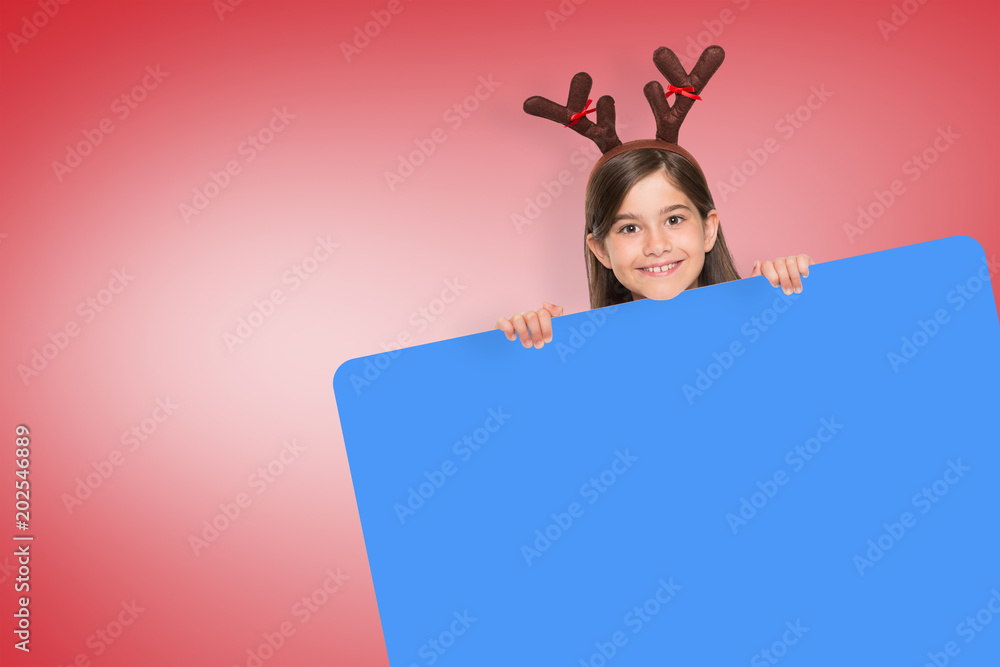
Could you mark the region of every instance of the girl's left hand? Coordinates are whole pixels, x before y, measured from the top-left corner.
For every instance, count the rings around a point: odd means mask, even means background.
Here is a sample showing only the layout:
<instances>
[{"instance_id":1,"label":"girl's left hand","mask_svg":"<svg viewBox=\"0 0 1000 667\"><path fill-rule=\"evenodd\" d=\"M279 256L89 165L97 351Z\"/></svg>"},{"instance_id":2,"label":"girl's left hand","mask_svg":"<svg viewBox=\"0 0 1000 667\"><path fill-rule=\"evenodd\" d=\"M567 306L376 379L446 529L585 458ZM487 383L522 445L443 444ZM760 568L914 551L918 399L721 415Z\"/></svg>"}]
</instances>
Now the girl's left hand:
<instances>
[{"instance_id":1,"label":"girl's left hand","mask_svg":"<svg viewBox=\"0 0 1000 667\"><path fill-rule=\"evenodd\" d=\"M764 275L774 288L780 286L786 295L802 292L802 286L801 277L808 277L808 266L815 263L806 253L793 256L764 261L756 260L750 277Z\"/></svg>"}]
</instances>

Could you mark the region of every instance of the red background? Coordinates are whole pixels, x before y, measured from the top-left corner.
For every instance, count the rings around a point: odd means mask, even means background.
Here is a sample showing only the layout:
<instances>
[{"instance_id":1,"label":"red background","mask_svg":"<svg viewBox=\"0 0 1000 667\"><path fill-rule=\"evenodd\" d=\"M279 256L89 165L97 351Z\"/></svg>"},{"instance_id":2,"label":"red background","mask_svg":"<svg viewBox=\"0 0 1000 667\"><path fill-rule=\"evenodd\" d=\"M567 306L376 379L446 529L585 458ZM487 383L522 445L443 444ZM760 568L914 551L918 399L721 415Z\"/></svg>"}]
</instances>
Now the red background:
<instances>
[{"instance_id":1,"label":"red background","mask_svg":"<svg viewBox=\"0 0 1000 667\"><path fill-rule=\"evenodd\" d=\"M295 629L264 665L387 665L383 640L331 384L334 371L345 359L381 352L392 340L420 344L490 330L498 317L551 301L577 313L588 306L582 247L583 186L593 158L588 140L521 111L522 100L536 93L563 103L572 74L585 69L595 78L594 96L614 95L622 140L652 137L655 126L641 87L659 76L650 57L661 44L683 53L694 42L722 44L728 57L685 122L679 141L698 158L710 181L730 247L744 276L756 260L803 252L822 262L958 234L974 236L992 258L998 249L998 4L994 2L607 2L559 2L453 3L402 0L391 15L388 2L243 2L222 12L211 0L184 2L40 2L0 3L1 292L0 439L0 504L13 536L14 426L31 428L31 654L12 649L13 573L0 569L4 665L69 665L81 654L94 665L247 665L253 651L286 621ZM196 555L190 540L244 492L251 503ZM294 606L338 570L349 578L303 623ZM143 611L99 656L92 638L134 600ZM898 179L904 188L866 230L850 239L849 226ZM293 116L251 162L240 144L267 127L277 109ZM385 178L438 130L445 139L393 188ZM197 215L181 211L232 160L239 169ZM120 464L79 504L65 500L118 450ZM252 477L294 440L301 451L262 487ZM165 74L123 118L120 97L141 85L149 67ZM246 340L228 338L277 289L281 302L263 306ZM121 435L144 422L153 431L131 452ZM444 311L432 309L448 280L461 287ZM761 166L744 165L771 137L778 147ZM86 154L71 171L53 169L79 143ZM541 196L564 169L572 180L554 199ZM906 172L906 162L926 151L935 161L924 171ZM543 204L539 216L518 230L511 216L531 213L530 200ZM932 147L940 130L958 135L943 153ZM830 98L804 111L812 89L825 88ZM797 111L804 119L790 136L781 120ZM157 399L179 406L158 423ZM304 281L287 278L296 264L313 270ZM25 27L46 5L59 11ZM338 248L313 255L320 237ZM122 270L133 277L123 287L111 277ZM114 128L91 142L103 120ZM80 304L104 298L100 313Z\"/></svg>"}]
</instances>

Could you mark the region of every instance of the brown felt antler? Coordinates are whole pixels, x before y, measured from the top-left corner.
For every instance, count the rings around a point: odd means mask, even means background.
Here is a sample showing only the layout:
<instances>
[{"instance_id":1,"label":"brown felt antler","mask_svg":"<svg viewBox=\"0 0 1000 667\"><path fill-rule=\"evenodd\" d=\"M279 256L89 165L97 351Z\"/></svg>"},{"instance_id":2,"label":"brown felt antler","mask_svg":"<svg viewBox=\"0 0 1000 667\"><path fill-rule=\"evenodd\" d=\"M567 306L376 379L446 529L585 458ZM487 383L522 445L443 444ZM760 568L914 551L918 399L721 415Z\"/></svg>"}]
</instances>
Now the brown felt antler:
<instances>
[{"instance_id":1,"label":"brown felt antler","mask_svg":"<svg viewBox=\"0 0 1000 667\"><path fill-rule=\"evenodd\" d=\"M567 104L563 106L539 96L534 96L525 100L523 107L526 113L557 122L570 127L580 134L593 140L603 154L622 144L616 133L614 99L608 95L603 96L596 102L597 123L590 121L583 113L590 112L587 108L593 79L585 72L581 72L572 77Z\"/></svg>"},{"instance_id":2,"label":"brown felt antler","mask_svg":"<svg viewBox=\"0 0 1000 667\"><path fill-rule=\"evenodd\" d=\"M670 105L667 100L668 95L658 81L650 81L644 88L644 92L655 116L657 127L656 139L673 144L677 143L679 129L686 115L694 103L694 98L690 95L698 96L712 76L724 61L725 53L720 46L709 46L702 54L690 73L686 72L673 51L665 47L661 47L656 50L653 57L654 64L673 87L670 93L677 93L674 103Z\"/></svg>"},{"instance_id":3,"label":"brown felt antler","mask_svg":"<svg viewBox=\"0 0 1000 667\"><path fill-rule=\"evenodd\" d=\"M657 127L656 138L631 141L623 144L616 135L614 101L609 95L599 98L596 109L597 124L587 119L585 115L595 110L587 108L593 80L586 72L575 74L571 83L567 106L562 106L535 95L524 102L524 112L569 126L595 142L602 152L591 172L590 178L607 162L625 152L640 149L660 149L675 153L686 159L701 173L700 166L691 154L677 144L679 128L695 99L701 99L699 94L726 57L720 46L709 46L702 54L690 73L686 72L674 53L664 46L657 49L653 57L653 62L670 83L667 94L659 82L650 82L643 89L653 111ZM677 97L672 106L666 98L676 93Z\"/></svg>"}]
</instances>

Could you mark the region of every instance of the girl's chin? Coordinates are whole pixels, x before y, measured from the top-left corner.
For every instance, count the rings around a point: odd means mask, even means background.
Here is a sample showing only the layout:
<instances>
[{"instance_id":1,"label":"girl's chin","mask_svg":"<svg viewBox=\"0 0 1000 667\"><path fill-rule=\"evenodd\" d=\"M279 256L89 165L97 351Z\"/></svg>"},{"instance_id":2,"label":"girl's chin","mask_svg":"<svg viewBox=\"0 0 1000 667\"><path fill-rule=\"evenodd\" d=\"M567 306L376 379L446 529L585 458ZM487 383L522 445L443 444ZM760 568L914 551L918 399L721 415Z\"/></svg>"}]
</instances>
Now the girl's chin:
<instances>
[{"instance_id":1,"label":"girl's chin","mask_svg":"<svg viewBox=\"0 0 1000 667\"><path fill-rule=\"evenodd\" d=\"M670 287L664 286L663 288L653 289L647 289L645 293L633 291L632 290L633 300L638 300L646 298L653 300L666 300L674 298L684 290L679 290L675 287Z\"/></svg>"}]
</instances>

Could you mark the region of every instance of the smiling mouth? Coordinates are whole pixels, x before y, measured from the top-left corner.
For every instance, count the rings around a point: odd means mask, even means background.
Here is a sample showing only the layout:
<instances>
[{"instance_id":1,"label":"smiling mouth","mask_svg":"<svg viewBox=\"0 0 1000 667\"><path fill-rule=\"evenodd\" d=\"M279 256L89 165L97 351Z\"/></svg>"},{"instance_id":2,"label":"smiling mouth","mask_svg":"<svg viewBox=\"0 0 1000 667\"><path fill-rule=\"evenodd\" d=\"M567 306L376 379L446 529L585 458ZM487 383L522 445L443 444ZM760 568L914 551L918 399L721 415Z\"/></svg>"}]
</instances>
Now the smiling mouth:
<instances>
[{"instance_id":1,"label":"smiling mouth","mask_svg":"<svg viewBox=\"0 0 1000 667\"><path fill-rule=\"evenodd\" d=\"M680 260L675 262L657 267L643 268L638 270L645 275L657 277L664 277L672 274L681 263L684 260Z\"/></svg>"}]
</instances>

